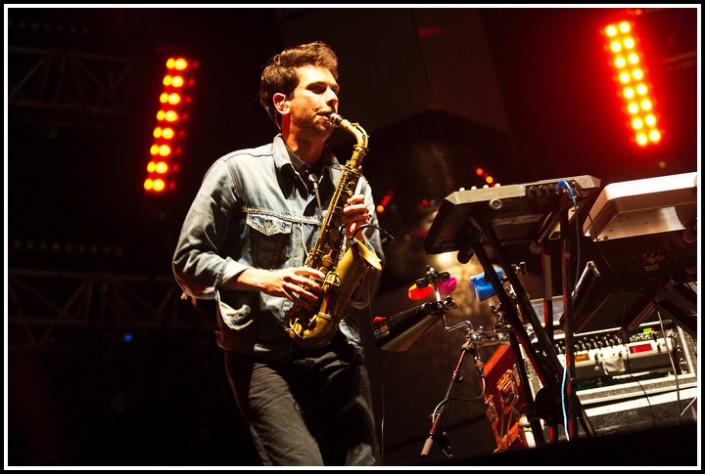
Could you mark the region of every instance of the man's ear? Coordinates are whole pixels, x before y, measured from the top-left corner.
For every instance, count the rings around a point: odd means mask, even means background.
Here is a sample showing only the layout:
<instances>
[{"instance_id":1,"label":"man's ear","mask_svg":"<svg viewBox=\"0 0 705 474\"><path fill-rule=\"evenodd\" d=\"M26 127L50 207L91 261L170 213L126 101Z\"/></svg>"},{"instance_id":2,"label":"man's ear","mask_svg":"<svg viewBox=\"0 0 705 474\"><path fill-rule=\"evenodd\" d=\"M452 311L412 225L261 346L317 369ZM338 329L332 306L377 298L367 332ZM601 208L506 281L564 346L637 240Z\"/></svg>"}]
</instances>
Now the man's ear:
<instances>
[{"instance_id":1,"label":"man's ear","mask_svg":"<svg viewBox=\"0 0 705 474\"><path fill-rule=\"evenodd\" d=\"M281 93L275 93L272 99L274 105L276 109L281 115L285 115L289 113L289 102L285 94Z\"/></svg>"}]
</instances>

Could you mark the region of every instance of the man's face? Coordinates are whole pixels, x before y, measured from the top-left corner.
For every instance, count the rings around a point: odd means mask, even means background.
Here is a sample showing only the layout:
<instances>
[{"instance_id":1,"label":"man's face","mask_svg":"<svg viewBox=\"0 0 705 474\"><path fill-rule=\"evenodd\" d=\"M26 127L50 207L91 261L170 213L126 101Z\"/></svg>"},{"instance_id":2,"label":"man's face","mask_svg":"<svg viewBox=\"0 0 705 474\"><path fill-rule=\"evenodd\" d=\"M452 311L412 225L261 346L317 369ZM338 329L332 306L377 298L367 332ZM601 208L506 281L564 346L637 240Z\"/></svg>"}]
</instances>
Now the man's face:
<instances>
[{"instance_id":1,"label":"man's face","mask_svg":"<svg viewBox=\"0 0 705 474\"><path fill-rule=\"evenodd\" d=\"M339 86L330 71L325 68L310 65L297 68L299 80L298 86L294 90L289 101L291 110L291 121L292 131L299 133L310 133L327 138L332 133L333 127L329 122L330 114L338 110L338 98Z\"/></svg>"}]
</instances>

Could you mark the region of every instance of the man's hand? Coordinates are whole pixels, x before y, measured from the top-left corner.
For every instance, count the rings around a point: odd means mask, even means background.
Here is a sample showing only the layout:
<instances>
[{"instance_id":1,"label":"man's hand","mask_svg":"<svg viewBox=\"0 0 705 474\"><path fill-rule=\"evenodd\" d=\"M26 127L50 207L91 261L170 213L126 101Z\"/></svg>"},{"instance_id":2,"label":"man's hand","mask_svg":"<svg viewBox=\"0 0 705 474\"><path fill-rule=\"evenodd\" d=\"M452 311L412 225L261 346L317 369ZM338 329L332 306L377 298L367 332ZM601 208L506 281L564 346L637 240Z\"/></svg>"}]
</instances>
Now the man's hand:
<instances>
[{"instance_id":1,"label":"man's hand","mask_svg":"<svg viewBox=\"0 0 705 474\"><path fill-rule=\"evenodd\" d=\"M344 208L343 222L346 230L346 236L349 238L355 237L357 231L361 226L369 223L370 219L369 211L364 202L364 196L357 194L348 199Z\"/></svg>"},{"instance_id":2,"label":"man's hand","mask_svg":"<svg viewBox=\"0 0 705 474\"><path fill-rule=\"evenodd\" d=\"M309 308L317 301L321 291L321 286L316 280L321 280L325 277L320 271L307 267L294 267L278 270L266 270L254 268L249 268L239 274L233 286L227 289L244 290L257 290L273 296L283 297L290 300L296 305Z\"/></svg>"}]
</instances>

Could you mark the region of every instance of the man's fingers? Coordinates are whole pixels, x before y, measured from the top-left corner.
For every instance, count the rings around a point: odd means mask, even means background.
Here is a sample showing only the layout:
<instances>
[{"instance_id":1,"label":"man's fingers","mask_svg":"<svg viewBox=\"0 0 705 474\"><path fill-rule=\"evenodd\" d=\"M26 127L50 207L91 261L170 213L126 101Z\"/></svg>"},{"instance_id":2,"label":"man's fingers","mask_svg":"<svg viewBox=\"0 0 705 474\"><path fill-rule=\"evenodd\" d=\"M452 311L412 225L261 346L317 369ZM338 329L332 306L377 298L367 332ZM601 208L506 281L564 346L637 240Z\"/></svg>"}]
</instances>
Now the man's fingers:
<instances>
[{"instance_id":1,"label":"man's fingers","mask_svg":"<svg viewBox=\"0 0 705 474\"><path fill-rule=\"evenodd\" d=\"M295 269L294 274L297 278L302 275L310 276L314 277L318 279L322 279L326 276L321 272L319 270L308 267L300 267Z\"/></svg>"},{"instance_id":2,"label":"man's fingers","mask_svg":"<svg viewBox=\"0 0 705 474\"><path fill-rule=\"evenodd\" d=\"M299 296L299 300L312 301L316 301L321 289L320 284L310 277L323 279L324 275L320 271L306 267L298 267L284 278L288 295L295 294ZM292 298L292 301L297 301Z\"/></svg>"},{"instance_id":3,"label":"man's fingers","mask_svg":"<svg viewBox=\"0 0 705 474\"><path fill-rule=\"evenodd\" d=\"M364 196L359 194L350 197L346 202L346 204L355 204L364 203Z\"/></svg>"},{"instance_id":4,"label":"man's fingers","mask_svg":"<svg viewBox=\"0 0 705 474\"><path fill-rule=\"evenodd\" d=\"M290 283L287 288L287 292L289 297L294 304L300 306L307 308L312 308L313 304L318 300L318 296L303 287Z\"/></svg>"}]
</instances>

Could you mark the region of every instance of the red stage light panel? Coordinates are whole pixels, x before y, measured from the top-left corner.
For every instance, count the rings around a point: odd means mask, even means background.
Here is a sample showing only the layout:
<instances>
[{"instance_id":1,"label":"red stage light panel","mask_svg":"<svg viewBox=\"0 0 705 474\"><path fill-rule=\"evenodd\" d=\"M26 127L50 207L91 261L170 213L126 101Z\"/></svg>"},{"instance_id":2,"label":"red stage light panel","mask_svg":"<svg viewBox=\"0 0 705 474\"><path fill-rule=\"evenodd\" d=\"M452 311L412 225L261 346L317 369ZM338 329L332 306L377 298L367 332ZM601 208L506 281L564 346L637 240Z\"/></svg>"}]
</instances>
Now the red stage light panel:
<instances>
[{"instance_id":1,"label":"red stage light panel","mask_svg":"<svg viewBox=\"0 0 705 474\"><path fill-rule=\"evenodd\" d=\"M197 67L197 61L181 56L172 56L166 60L166 70L161 80L162 88L158 97L159 108L156 117L156 123L152 130L151 135L153 139L150 149L149 160L146 168L147 174L144 183L144 191L151 194L159 194L173 190L176 186L176 174L180 167L183 140L186 134L186 127L189 115L189 110L192 100L192 91L194 83L194 74Z\"/></svg>"},{"instance_id":2,"label":"red stage light panel","mask_svg":"<svg viewBox=\"0 0 705 474\"><path fill-rule=\"evenodd\" d=\"M601 31L605 41L604 47L608 53L615 83L632 141L642 148L657 145L661 141L663 134L656 109L656 104L640 44L634 21L628 20L623 20L606 25Z\"/></svg>"}]
</instances>

